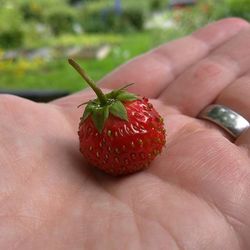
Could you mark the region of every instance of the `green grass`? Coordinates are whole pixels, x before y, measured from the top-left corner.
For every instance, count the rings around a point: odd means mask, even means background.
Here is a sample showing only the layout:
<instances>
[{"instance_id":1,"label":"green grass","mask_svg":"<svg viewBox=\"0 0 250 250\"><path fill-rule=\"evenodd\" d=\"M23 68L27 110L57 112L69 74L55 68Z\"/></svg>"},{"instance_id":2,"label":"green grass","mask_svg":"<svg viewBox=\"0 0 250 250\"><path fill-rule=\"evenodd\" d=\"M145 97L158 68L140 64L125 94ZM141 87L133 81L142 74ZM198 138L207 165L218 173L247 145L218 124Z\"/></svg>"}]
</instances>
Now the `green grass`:
<instances>
[{"instance_id":1,"label":"green grass","mask_svg":"<svg viewBox=\"0 0 250 250\"><path fill-rule=\"evenodd\" d=\"M110 34L97 33L95 34L84 34L78 35L68 34L64 34L58 37L43 37L45 38L39 40L37 39L32 39L32 37L29 37L29 39L26 39L24 48L37 48L50 46L57 47L65 47L74 45L89 46L98 46L98 45L107 43L110 44L116 44L120 43L124 40L124 36L123 35L108 33Z\"/></svg>"},{"instance_id":2,"label":"green grass","mask_svg":"<svg viewBox=\"0 0 250 250\"><path fill-rule=\"evenodd\" d=\"M15 69L15 65L11 66L11 70L5 71L0 68L0 88L17 89L65 89L73 92L83 88L84 84L78 75L67 63L67 57L59 60L54 60L48 63L44 63L38 68L20 73L17 64ZM80 60L81 65L87 70L89 74L94 80L98 80L117 66L135 56L148 50L152 47L152 38L149 33L132 34L121 37L119 34L120 45L114 45L111 54L103 60Z\"/></svg>"},{"instance_id":3,"label":"green grass","mask_svg":"<svg viewBox=\"0 0 250 250\"><path fill-rule=\"evenodd\" d=\"M77 91L86 86L79 76L67 63L67 57L59 60L54 60L50 62L43 62L39 67L39 65L30 70L19 69L20 65L15 64L10 66L10 70L5 70L0 66L0 89L63 89L72 92ZM113 45L111 54L103 60L97 60L93 59L89 60L79 60L79 62L87 71L92 78L97 81L118 66L132 58L147 51L161 43L170 40L179 36L178 32L170 32L154 31L152 32L133 33L124 35L107 35L106 39L110 39L117 42L113 44ZM66 40L71 42L66 42L70 44L78 43L82 44L82 40L76 37L76 40L68 37ZM94 36L90 36L90 41L97 41L96 35ZM62 37L57 40L62 39L65 43L65 41Z\"/></svg>"},{"instance_id":4,"label":"green grass","mask_svg":"<svg viewBox=\"0 0 250 250\"><path fill-rule=\"evenodd\" d=\"M121 3L123 8L138 8L147 10L150 8L151 2L150 0L136 0L138 1L132 0L122 0ZM107 0L95 1L95 2L91 0L87 0L84 4L88 6L88 8L95 9L110 7L114 7L114 0Z\"/></svg>"}]
</instances>

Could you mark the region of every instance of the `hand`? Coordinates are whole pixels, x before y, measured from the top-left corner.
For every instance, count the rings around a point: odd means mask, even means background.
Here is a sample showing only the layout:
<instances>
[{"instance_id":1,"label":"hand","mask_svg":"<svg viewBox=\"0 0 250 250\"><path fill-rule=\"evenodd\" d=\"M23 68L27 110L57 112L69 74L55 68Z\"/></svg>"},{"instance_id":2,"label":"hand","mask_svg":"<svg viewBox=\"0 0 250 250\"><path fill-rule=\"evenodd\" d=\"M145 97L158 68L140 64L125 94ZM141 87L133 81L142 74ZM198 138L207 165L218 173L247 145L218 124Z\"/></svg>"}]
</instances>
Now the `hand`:
<instances>
[{"instance_id":1,"label":"hand","mask_svg":"<svg viewBox=\"0 0 250 250\"><path fill-rule=\"evenodd\" d=\"M77 106L95 95L89 90L46 104L39 104L17 97L5 95L0 96L0 217L0 249L84 249L88 250L147 249L227 250L250 249L250 196L250 130L233 142L227 134L213 124L196 118L198 113L205 107L212 103L226 104L250 120L250 25L241 19L227 19L212 24L189 36L162 46L122 66L102 80L100 84L104 88L116 88L128 82L137 82L128 90L150 97L153 104L164 117L168 136L166 148L147 170L122 178L113 178L87 166L78 150L77 129L82 110L76 109Z\"/></svg>"}]
</instances>

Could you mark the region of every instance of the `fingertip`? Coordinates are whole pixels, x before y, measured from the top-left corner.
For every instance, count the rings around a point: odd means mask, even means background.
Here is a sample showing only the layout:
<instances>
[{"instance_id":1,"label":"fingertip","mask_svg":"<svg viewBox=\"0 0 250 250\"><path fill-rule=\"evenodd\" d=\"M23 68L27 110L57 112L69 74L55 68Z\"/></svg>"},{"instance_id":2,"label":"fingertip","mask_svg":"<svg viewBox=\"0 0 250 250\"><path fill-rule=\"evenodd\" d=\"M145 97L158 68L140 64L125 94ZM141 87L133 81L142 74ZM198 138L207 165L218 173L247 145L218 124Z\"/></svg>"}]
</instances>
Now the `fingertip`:
<instances>
[{"instance_id":1,"label":"fingertip","mask_svg":"<svg viewBox=\"0 0 250 250\"><path fill-rule=\"evenodd\" d=\"M206 26L196 31L197 32L204 29L205 28L215 28L215 27L223 29L234 30L240 30L249 26L249 22L246 20L241 18L235 17L230 17L222 19L210 23Z\"/></svg>"},{"instance_id":2,"label":"fingertip","mask_svg":"<svg viewBox=\"0 0 250 250\"><path fill-rule=\"evenodd\" d=\"M236 17L228 17L230 18L225 18L218 21L217 22L217 23L221 23L222 25L222 23L226 25L231 25L241 27L239 28L244 27L242 28L249 26L249 22L246 20L242 18Z\"/></svg>"},{"instance_id":3,"label":"fingertip","mask_svg":"<svg viewBox=\"0 0 250 250\"><path fill-rule=\"evenodd\" d=\"M249 27L249 22L243 19L234 17L223 19L211 23L204 27L196 31L192 34L192 36L206 43L209 43L210 45L217 46L220 42L223 38L223 40L227 40L231 38L238 33L243 29Z\"/></svg>"}]
</instances>

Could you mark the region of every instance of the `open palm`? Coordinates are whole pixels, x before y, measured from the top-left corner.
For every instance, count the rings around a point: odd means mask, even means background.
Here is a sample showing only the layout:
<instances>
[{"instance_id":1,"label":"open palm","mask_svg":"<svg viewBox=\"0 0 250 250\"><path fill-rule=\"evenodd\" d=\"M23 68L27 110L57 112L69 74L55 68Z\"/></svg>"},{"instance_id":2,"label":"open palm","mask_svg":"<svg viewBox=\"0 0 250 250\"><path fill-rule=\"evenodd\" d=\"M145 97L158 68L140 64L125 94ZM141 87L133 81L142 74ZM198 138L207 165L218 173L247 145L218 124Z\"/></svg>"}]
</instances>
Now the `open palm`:
<instances>
[{"instance_id":1,"label":"open palm","mask_svg":"<svg viewBox=\"0 0 250 250\"><path fill-rule=\"evenodd\" d=\"M46 104L39 104L17 97L2 95L0 101L0 249L45 249L128 250L188 249L229 250L250 249L250 156L250 132L248 131L234 142L221 130L212 124L195 118L202 109L213 102L229 106L250 120L250 26L245 21L237 19L227 19L210 25L189 36L162 46L124 65L109 75L100 82L100 86L107 89L119 87L129 82L137 82L129 90L151 98L152 103L165 119L167 134L167 147L147 170L121 178L110 177L88 166L78 150L77 128L81 111L75 107L95 95L89 90Z\"/></svg>"}]
</instances>

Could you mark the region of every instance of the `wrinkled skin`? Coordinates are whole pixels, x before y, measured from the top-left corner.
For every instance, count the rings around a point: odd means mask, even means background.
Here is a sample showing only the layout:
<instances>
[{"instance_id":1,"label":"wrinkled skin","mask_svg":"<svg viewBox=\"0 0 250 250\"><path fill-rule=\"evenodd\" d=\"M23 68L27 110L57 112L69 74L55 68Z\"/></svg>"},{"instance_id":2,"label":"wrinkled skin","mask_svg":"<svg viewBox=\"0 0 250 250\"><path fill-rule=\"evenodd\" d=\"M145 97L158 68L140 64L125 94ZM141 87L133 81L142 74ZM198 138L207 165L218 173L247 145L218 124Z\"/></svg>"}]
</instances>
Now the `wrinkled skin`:
<instances>
[{"instance_id":1,"label":"wrinkled skin","mask_svg":"<svg viewBox=\"0 0 250 250\"><path fill-rule=\"evenodd\" d=\"M0 97L0 242L0 249L54 249L118 250L127 249L131 250L180 249L193 250L250 249L250 153L250 131L248 130L235 141L215 125L195 118L200 111L212 102L224 104L236 110L250 120L250 28L248 23L239 19L227 19L210 25L187 37L166 44L124 65L104 78L99 84L104 88L113 88L121 86L128 82L137 82L128 90L150 97L153 104L165 119L168 136L166 149L147 170L124 178L110 177L87 166L78 149L77 133L79 118L82 112L75 106L95 96L89 90L46 104L38 104L21 98L5 95Z\"/></svg>"}]
</instances>

